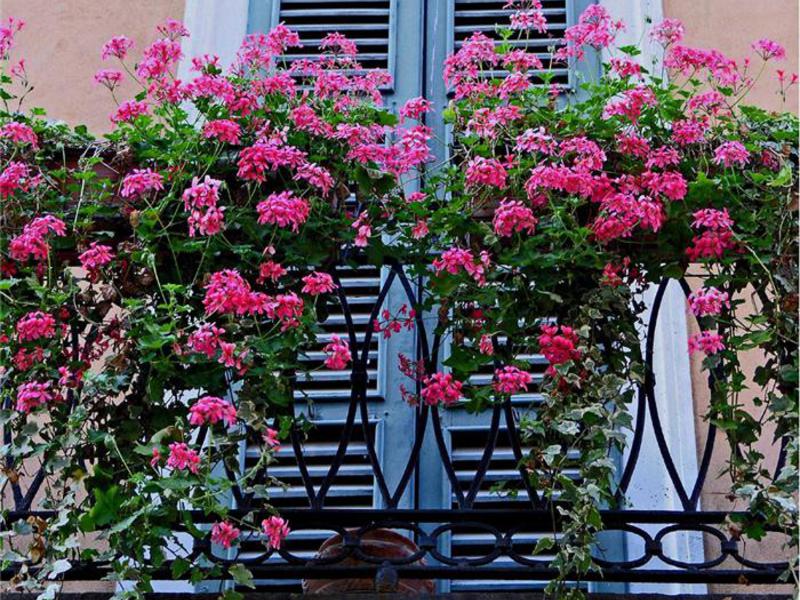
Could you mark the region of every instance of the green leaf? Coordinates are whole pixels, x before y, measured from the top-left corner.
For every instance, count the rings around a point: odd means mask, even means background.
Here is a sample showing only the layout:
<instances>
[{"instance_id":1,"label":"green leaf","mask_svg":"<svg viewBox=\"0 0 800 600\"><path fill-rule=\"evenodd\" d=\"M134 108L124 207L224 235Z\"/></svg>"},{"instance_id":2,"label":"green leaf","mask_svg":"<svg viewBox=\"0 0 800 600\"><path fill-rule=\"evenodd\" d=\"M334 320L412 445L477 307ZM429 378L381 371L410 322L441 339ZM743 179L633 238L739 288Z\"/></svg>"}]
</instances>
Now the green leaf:
<instances>
[{"instance_id":1,"label":"green leaf","mask_svg":"<svg viewBox=\"0 0 800 600\"><path fill-rule=\"evenodd\" d=\"M237 584L247 587L251 589L255 589L252 573L242 563L237 563L228 568L230 574L234 579Z\"/></svg>"},{"instance_id":2,"label":"green leaf","mask_svg":"<svg viewBox=\"0 0 800 600\"><path fill-rule=\"evenodd\" d=\"M555 546L555 539L548 537L542 537L537 543L533 551L534 556L543 553L554 548Z\"/></svg>"},{"instance_id":3,"label":"green leaf","mask_svg":"<svg viewBox=\"0 0 800 600\"><path fill-rule=\"evenodd\" d=\"M48 575L48 579L56 579L60 575L70 570L71 568L71 564L68 560L64 559L59 559L52 563L50 572Z\"/></svg>"}]
</instances>

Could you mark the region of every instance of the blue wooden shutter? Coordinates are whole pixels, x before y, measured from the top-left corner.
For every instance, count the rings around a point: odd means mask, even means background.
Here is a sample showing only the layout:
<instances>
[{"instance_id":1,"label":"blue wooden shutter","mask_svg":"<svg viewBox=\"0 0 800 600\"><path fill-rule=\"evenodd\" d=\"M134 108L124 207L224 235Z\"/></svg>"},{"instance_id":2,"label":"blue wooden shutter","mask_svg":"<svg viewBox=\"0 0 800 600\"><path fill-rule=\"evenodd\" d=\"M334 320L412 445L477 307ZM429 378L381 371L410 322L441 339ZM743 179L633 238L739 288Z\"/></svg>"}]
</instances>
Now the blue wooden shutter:
<instances>
[{"instance_id":1,"label":"blue wooden shutter","mask_svg":"<svg viewBox=\"0 0 800 600\"><path fill-rule=\"evenodd\" d=\"M359 51L358 59L365 68L388 69L394 82L382 90L385 104L395 113L407 99L421 95L422 0L250 0L248 33L265 32L281 22L298 32L304 47L287 52L287 59L314 58L320 40L328 33L338 31L357 43ZM404 330L385 340L375 333L369 345L369 362L367 366L369 426L364 428L360 416L356 418L345 458L325 498L325 507L381 508L386 502L374 475L366 441L371 439L390 492L399 480L413 441L415 411L402 400L399 391L398 352L413 357L416 346L416 332ZM295 414L310 421L312 425L301 445L304 462L316 491L327 473L338 449L350 404L350 370L339 372L322 369L307 375L299 374L295 394ZM370 315L387 280L388 268L364 267L338 267L337 273L350 308L359 346L364 341ZM309 495L300 476L299 465L291 444L286 442L278 454L278 462L269 468L269 474L288 487L275 484L269 488L270 501L277 509L309 507ZM321 350L334 333L347 340L347 329L341 305L334 301L329 303L329 314L321 324L317 344L300 358L310 368L318 367L324 359ZM287 546L295 554L312 556L332 531L322 531L317 534L307 531L289 535ZM394 283L380 306L395 314L402 305L411 303L399 284ZM297 582L265 581L259 585L276 590L285 589L297 591ZM397 505L408 509L413 505L413 484ZM258 539L243 544L242 549L254 554L263 548ZM257 448L245 450L245 465L257 460ZM281 561L281 557L273 556L270 560Z\"/></svg>"},{"instance_id":2,"label":"blue wooden shutter","mask_svg":"<svg viewBox=\"0 0 800 600\"><path fill-rule=\"evenodd\" d=\"M440 460L427 458L421 461L421 506L425 508L458 508L460 494L462 503L466 496L473 509L505 508L529 508L534 500L520 480L519 450L525 455L526 449L514 450L505 412L470 414L459 406L442 412L442 424L457 483L453 486ZM450 92L444 84L441 65L447 56L461 47L465 39L478 30L493 38L498 24L507 26L511 10L504 8L505 0L441 0L427 3L426 25L425 94L434 103L435 111L428 122L434 129L434 139L439 141L433 153L445 157L450 134L441 117L441 112L450 100ZM554 60L553 53L563 42L563 34L566 27L575 23L579 15L591 2L587 0L544 0L543 7L549 23L547 34L531 33L528 39L512 41L513 45L536 53L545 66L552 64L555 76L551 81L563 88L565 93L573 93L581 80L597 67L591 60L578 71ZM441 540L445 547L439 548L444 555L464 558L486 556L491 552L495 542L494 536L480 530L462 529ZM529 393L516 395L511 398L514 430L525 413L535 412L541 397L538 391L547 362L540 354L515 357L528 363L535 379ZM531 590L543 587L543 583L527 581L456 580L442 583L440 591ZM543 534L522 532L515 535L515 550L530 554ZM469 380L471 385L488 385L492 379L494 365L488 364ZM483 460L488 458L488 467L482 480L476 486L476 475ZM426 440L426 453L438 457L438 450L432 441ZM496 441L490 440L494 418L498 421ZM512 560L501 556L492 565L499 566ZM486 457L485 448L493 443L493 451ZM497 71L489 76L502 77L505 73ZM445 346L444 360L449 352Z\"/></svg>"}]
</instances>

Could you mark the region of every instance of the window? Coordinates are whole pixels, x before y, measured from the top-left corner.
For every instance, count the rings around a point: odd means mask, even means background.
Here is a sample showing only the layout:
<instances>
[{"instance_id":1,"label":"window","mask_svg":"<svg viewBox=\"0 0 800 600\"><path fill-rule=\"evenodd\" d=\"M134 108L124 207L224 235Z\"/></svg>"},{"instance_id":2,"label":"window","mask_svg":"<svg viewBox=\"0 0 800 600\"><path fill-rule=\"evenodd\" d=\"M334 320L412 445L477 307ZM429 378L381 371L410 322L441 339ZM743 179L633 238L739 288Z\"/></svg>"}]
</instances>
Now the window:
<instances>
[{"instance_id":1,"label":"window","mask_svg":"<svg viewBox=\"0 0 800 600\"><path fill-rule=\"evenodd\" d=\"M535 492L521 487L518 460L524 450L511 442L514 428L506 423L535 408L536 390L513 399L513 410L498 409L475 415L459 407L440 412L441 442L451 462L455 485L445 468L428 418L420 459L401 497L390 497L405 474L420 411L404 403L399 390L400 382L408 383L397 368L397 354L415 355L418 331L403 331L386 340L373 334L368 350L366 412L355 417L352 439L325 496L324 507L454 508L466 501L477 509L516 505L528 507ZM314 57L319 41L329 32L340 31L356 42L363 67L389 69L395 82L384 90L385 103L395 111L409 98L425 95L440 110L448 101L441 68L443 60L475 30L492 35L496 23L505 21L510 13L501 0L249 0L247 32L266 31L281 22L299 32L304 48L293 49L286 59ZM279 508L319 507L317 495L331 468L351 405L350 372L321 371L298 378L294 412L314 424L304 439L296 438L303 451L300 465L290 444L286 443L268 473L288 486L270 489L271 500ZM347 267L338 271L353 317L353 326L359 343L363 342L369 317L389 277L389 269ZM553 50L563 41L563 31L588 0L544 0L550 31L512 43L534 50L545 64L551 60ZM494 541L484 531L454 531L443 540L454 557L486 555ZM533 589L543 585L535 582L464 581L442 584L441 591L493 589ZM318 340L320 348L334 334L346 337L345 320L340 306L331 306ZM299 554L312 556L329 532L322 532L317 536L306 534L287 540L287 546ZM407 292L395 277L380 308L395 314L401 305L409 303ZM565 67L557 72L554 82L566 88L575 84L574 74ZM435 112L427 122L438 140L446 139L445 127ZM529 533L518 552L529 553L542 533ZM542 356L527 357L539 382L544 368ZM369 454L373 447L387 488L376 479ZM270 589L297 589L297 585L281 581L261 582ZM318 347L304 356L311 367L323 360ZM307 488L299 475L301 468L308 472L312 490ZM492 367L473 380L491 378ZM488 440L493 425L497 425L497 440ZM446 148L439 147L433 153L443 157ZM516 480L516 490L507 482Z\"/></svg>"}]
</instances>

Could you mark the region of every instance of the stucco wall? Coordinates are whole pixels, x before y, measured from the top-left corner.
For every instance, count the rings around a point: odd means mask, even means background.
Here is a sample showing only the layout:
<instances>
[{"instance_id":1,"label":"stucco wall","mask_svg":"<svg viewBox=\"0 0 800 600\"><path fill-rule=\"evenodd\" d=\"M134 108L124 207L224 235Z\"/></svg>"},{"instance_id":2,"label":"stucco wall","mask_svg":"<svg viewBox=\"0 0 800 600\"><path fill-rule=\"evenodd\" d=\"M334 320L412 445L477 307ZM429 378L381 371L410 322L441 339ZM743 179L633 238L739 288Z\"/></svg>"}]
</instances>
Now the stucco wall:
<instances>
[{"instance_id":1,"label":"stucco wall","mask_svg":"<svg viewBox=\"0 0 800 600\"><path fill-rule=\"evenodd\" d=\"M663 0L664 16L683 20L687 30L684 45L708 48L717 48L727 55L738 60L754 56L749 44L761 38L773 39L786 47L787 61L770 62L750 95L750 102L772 110L792 110L796 112L798 108L798 86L794 86L785 105L777 93L779 88L775 71L778 67L789 73L798 73L798 12L800 3L796 0ZM760 66L760 58L753 63Z\"/></svg>"},{"instance_id":2,"label":"stucco wall","mask_svg":"<svg viewBox=\"0 0 800 600\"><path fill-rule=\"evenodd\" d=\"M12 16L25 20L27 25L18 35L14 58L24 57L30 80L36 86L26 105L44 107L51 118L75 124L85 123L93 133L102 133L110 129L109 115L116 107L108 90L94 83L93 75L100 68L116 68L111 60L104 64L100 57L100 50L103 43L113 36L125 34L136 42L133 52L135 56L155 38L154 26L168 18L182 19L184 10L184 0L0 0L0 17ZM129 81L118 91L117 98L127 99L139 90Z\"/></svg>"}]
</instances>

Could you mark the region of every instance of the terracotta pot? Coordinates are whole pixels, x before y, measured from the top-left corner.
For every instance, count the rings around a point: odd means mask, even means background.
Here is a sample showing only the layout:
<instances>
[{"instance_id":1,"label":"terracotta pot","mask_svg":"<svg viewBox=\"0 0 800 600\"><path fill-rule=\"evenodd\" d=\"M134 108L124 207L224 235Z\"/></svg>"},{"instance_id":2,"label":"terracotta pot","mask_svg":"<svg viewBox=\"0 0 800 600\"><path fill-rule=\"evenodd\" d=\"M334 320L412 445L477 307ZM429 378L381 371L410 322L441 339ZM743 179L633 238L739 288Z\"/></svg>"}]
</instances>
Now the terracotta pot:
<instances>
[{"instance_id":1,"label":"terracotta pot","mask_svg":"<svg viewBox=\"0 0 800 600\"><path fill-rule=\"evenodd\" d=\"M334 579L307 579L302 582L303 592L309 594L327 594L341 592L373 592L377 591L396 592L407 594L433 594L435 585L432 580L411 579L392 581L381 581L380 574L377 582L374 578ZM375 559L399 559L411 556L418 552L419 548L414 542L394 531L386 529L377 529L366 532L361 538L359 546L363 554ZM347 552L341 534L336 534L325 541L318 551L316 557L322 559L331 558ZM350 556L334 564L343 567L366 566L376 566L373 564ZM420 559L410 564L425 565L424 560Z\"/></svg>"}]
</instances>

